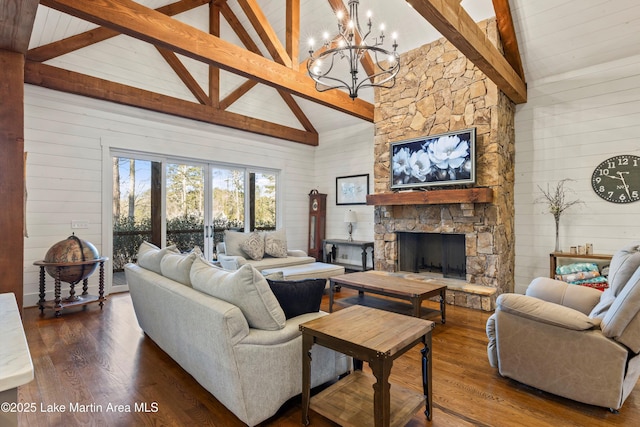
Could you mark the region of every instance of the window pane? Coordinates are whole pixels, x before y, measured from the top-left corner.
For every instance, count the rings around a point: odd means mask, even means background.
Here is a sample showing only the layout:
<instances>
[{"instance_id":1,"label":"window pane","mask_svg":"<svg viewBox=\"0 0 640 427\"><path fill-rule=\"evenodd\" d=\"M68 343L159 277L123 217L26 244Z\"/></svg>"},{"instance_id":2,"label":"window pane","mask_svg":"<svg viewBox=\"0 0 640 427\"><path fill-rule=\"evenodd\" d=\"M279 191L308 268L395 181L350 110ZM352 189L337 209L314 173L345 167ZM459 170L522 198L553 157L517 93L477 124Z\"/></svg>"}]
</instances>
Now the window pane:
<instances>
[{"instance_id":1,"label":"window pane","mask_svg":"<svg viewBox=\"0 0 640 427\"><path fill-rule=\"evenodd\" d=\"M203 167L183 164L168 164L166 176L166 215L167 245L175 244L180 251L189 251L196 245L204 249L204 178Z\"/></svg>"},{"instance_id":2,"label":"window pane","mask_svg":"<svg viewBox=\"0 0 640 427\"><path fill-rule=\"evenodd\" d=\"M215 232L214 239L215 245L223 240L223 231L229 229L240 230L244 230L245 211L244 202L245 188L244 169L235 169L215 167L212 170L212 215Z\"/></svg>"},{"instance_id":3,"label":"window pane","mask_svg":"<svg viewBox=\"0 0 640 427\"><path fill-rule=\"evenodd\" d=\"M125 264L134 261L140 244L145 240L150 241L152 236L151 223L151 170L152 162L147 160L139 160L128 158L112 157L113 175L113 195L112 202L113 224L113 248L112 263L114 272L122 271Z\"/></svg>"},{"instance_id":4,"label":"window pane","mask_svg":"<svg viewBox=\"0 0 640 427\"><path fill-rule=\"evenodd\" d=\"M262 230L274 230L276 227L276 175L272 173L257 172L255 175L255 229Z\"/></svg>"}]
</instances>

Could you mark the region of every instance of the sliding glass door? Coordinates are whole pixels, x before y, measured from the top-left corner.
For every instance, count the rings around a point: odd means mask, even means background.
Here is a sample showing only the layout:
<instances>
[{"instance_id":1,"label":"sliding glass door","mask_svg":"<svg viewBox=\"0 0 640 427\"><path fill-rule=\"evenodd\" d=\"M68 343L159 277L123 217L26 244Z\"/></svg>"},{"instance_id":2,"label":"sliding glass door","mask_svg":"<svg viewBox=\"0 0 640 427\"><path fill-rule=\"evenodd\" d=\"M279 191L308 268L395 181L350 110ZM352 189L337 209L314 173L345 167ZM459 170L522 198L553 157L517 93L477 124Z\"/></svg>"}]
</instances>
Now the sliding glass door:
<instances>
[{"instance_id":1,"label":"sliding glass door","mask_svg":"<svg viewBox=\"0 0 640 427\"><path fill-rule=\"evenodd\" d=\"M225 230L272 230L276 228L278 171L167 158L124 153L112 154L113 170L113 236L113 259L114 284L123 279L122 271L126 263L135 261L138 248L143 241L148 241L160 247L174 245L183 252L199 246L207 260L216 260L216 245L223 240Z\"/></svg>"},{"instance_id":2,"label":"sliding glass door","mask_svg":"<svg viewBox=\"0 0 640 427\"><path fill-rule=\"evenodd\" d=\"M197 245L206 255L209 248L205 248L205 230L206 212L205 205L207 188L205 178L206 166L183 163L167 163L166 170L165 186L166 202L164 220L166 224L166 245L174 245L182 252L191 250ZM206 259L212 259L208 255Z\"/></svg>"}]
</instances>

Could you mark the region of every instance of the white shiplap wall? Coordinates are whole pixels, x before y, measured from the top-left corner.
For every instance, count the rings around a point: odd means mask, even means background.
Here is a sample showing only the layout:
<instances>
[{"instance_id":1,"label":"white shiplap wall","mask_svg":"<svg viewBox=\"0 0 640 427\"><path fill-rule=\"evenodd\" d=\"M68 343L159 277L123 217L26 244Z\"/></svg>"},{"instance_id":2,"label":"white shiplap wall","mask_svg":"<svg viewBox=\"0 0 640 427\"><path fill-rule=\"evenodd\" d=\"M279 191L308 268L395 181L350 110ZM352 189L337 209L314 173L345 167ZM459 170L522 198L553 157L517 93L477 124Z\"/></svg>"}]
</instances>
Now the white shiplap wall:
<instances>
[{"instance_id":1,"label":"white shiplap wall","mask_svg":"<svg viewBox=\"0 0 640 427\"><path fill-rule=\"evenodd\" d=\"M374 128L372 123L363 122L359 124L324 133L321 138L316 154L315 174L316 178L315 185L319 192L327 194L327 222L326 237L344 239L348 237L347 226L344 222L345 212L350 209L356 212L358 222L353 226L353 240L362 240L373 241L374 233L373 221L374 211L373 206L361 205L336 205L336 177L369 174L369 192L373 192L373 174L374 154L373 150ZM341 262L356 264L361 264L361 251L353 247L344 247L340 249L340 254L346 254L349 259L340 259Z\"/></svg>"},{"instance_id":2,"label":"white shiplap wall","mask_svg":"<svg viewBox=\"0 0 640 427\"><path fill-rule=\"evenodd\" d=\"M90 227L75 234L94 243L102 254L103 247L102 229L105 204L108 208L110 195L104 195L103 188L110 185L103 181L103 143L117 148L197 159L281 169L282 225L286 227L290 248L306 248L308 192L314 186L315 154L317 148L225 128L27 85L25 89L25 149L28 153L27 166L27 185L28 195L26 219L29 235L25 240L24 293L26 306L36 305L38 297L38 269L31 264L43 258L48 248L71 234L71 220L87 220ZM90 287L97 287L97 274L90 278ZM48 287L48 292L53 290L52 282Z\"/></svg>"},{"instance_id":3,"label":"white shiplap wall","mask_svg":"<svg viewBox=\"0 0 640 427\"><path fill-rule=\"evenodd\" d=\"M606 158L621 154L640 155L640 55L614 61L548 78L528 82L528 103L517 106L515 123L516 139L515 219L516 223L516 292L523 292L534 277L549 275L549 254L555 246L555 228L552 214L545 212L545 205L533 203L541 194L538 187L554 186L561 179L570 178L568 185L575 193L569 194L569 198L582 200L584 204L572 207L562 216L560 226L560 248L568 252L570 246L593 243L595 253L612 253L626 244L640 240L640 202L625 205L609 203L599 198L592 190L590 182L593 169Z\"/></svg>"}]
</instances>

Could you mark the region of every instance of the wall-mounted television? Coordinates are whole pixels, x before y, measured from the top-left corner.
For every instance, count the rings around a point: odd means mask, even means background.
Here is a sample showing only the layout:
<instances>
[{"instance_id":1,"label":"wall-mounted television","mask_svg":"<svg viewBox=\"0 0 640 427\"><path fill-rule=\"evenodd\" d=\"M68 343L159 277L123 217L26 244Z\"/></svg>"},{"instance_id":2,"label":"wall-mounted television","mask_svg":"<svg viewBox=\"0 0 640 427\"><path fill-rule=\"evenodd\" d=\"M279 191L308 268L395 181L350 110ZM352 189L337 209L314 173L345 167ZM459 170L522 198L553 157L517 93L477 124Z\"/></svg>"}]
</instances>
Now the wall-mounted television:
<instances>
[{"instance_id":1,"label":"wall-mounted television","mask_svg":"<svg viewBox=\"0 0 640 427\"><path fill-rule=\"evenodd\" d=\"M395 142L391 143L391 163L391 189L407 189L431 186L440 186L475 183L476 172L475 153L476 128L467 129Z\"/></svg>"}]
</instances>

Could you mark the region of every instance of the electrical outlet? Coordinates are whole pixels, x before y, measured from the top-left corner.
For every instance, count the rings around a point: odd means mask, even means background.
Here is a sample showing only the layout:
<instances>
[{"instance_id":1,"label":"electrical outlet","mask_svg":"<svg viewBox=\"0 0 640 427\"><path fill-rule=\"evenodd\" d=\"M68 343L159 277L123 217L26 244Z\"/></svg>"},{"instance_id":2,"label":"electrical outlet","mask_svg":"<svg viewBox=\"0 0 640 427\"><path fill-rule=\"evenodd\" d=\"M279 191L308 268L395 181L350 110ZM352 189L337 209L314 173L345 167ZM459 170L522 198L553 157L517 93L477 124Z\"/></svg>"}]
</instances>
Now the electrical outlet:
<instances>
[{"instance_id":1,"label":"electrical outlet","mask_svg":"<svg viewBox=\"0 0 640 427\"><path fill-rule=\"evenodd\" d=\"M88 229L89 227L89 222L85 220L72 220L71 223L71 228L74 229Z\"/></svg>"}]
</instances>

